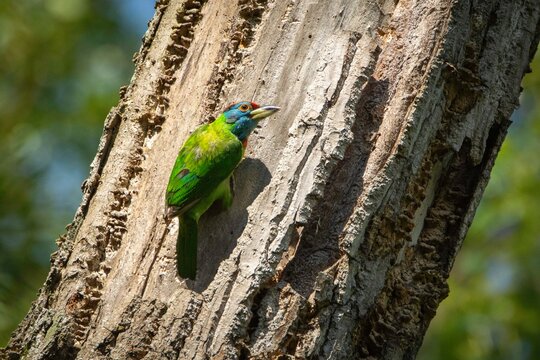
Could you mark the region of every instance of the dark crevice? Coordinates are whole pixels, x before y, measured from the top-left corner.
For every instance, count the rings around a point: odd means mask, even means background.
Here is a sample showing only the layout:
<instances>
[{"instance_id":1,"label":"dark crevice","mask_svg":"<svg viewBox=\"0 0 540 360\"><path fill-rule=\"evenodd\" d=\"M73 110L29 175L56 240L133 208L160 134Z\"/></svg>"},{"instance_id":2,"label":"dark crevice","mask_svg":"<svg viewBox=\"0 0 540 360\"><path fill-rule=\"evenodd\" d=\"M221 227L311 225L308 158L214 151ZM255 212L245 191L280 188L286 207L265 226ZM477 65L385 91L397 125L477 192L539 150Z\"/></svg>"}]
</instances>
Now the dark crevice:
<instances>
[{"instance_id":1,"label":"dark crevice","mask_svg":"<svg viewBox=\"0 0 540 360\"><path fill-rule=\"evenodd\" d=\"M385 104L388 98L388 81L380 81L370 78L364 89L359 103L355 105L355 121L352 128L353 140L346 151L344 157L336 166L324 191L324 200L318 203L312 214L311 219L305 227L295 256L285 269L283 275L283 280L290 283L293 288L304 297L310 294L313 290L317 276L320 272L332 266L342 255L339 245L339 239L345 226L355 207L357 199L363 188L363 175L368 157L372 150L373 145L370 140L377 131L381 121Z\"/></svg>"},{"instance_id":2,"label":"dark crevice","mask_svg":"<svg viewBox=\"0 0 540 360\"><path fill-rule=\"evenodd\" d=\"M267 294L267 289L263 288L256 293L253 300L251 308L251 312L252 316L248 324L247 329L247 334L252 334L259 328L260 318L261 318L259 312L262 300Z\"/></svg>"}]
</instances>

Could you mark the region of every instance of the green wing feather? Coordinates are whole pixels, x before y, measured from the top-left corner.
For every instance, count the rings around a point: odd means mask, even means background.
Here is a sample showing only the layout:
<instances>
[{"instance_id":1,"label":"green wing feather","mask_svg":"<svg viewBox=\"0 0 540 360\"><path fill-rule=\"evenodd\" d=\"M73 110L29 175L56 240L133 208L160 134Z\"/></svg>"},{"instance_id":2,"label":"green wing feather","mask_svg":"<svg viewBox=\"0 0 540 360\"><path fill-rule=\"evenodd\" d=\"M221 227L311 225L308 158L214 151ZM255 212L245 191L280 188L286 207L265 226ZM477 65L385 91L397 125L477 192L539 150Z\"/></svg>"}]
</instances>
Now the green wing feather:
<instances>
[{"instance_id":1,"label":"green wing feather","mask_svg":"<svg viewBox=\"0 0 540 360\"><path fill-rule=\"evenodd\" d=\"M201 165L193 164L191 155L198 146L198 142L204 132L208 129L208 125L203 125L194 131L184 144L180 150L171 173L167 188L166 199L168 205L174 206L181 210L185 209L189 203L197 199L194 195L200 182L200 170L198 176L196 169Z\"/></svg>"},{"instance_id":2,"label":"green wing feather","mask_svg":"<svg viewBox=\"0 0 540 360\"><path fill-rule=\"evenodd\" d=\"M207 196L225 179L229 176L241 160L243 155L243 148L241 143L235 136L225 129L220 128L215 122L211 124L199 127L188 139L180 151L170 177L166 197L168 205L177 207L178 212L182 213L203 198Z\"/></svg>"}]
</instances>

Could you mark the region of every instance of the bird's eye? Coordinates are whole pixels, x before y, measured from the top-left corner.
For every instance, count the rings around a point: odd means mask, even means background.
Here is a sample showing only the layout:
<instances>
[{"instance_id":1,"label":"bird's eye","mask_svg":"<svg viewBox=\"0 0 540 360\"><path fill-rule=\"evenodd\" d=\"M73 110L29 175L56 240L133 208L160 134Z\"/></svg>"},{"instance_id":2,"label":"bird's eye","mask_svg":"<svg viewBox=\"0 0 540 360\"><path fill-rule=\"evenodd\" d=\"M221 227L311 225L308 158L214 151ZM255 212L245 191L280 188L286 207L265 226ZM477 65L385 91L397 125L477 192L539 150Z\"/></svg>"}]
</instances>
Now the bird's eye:
<instances>
[{"instance_id":1,"label":"bird's eye","mask_svg":"<svg viewBox=\"0 0 540 360\"><path fill-rule=\"evenodd\" d=\"M239 108L239 110L244 112L250 110L250 106L247 104L242 104Z\"/></svg>"}]
</instances>

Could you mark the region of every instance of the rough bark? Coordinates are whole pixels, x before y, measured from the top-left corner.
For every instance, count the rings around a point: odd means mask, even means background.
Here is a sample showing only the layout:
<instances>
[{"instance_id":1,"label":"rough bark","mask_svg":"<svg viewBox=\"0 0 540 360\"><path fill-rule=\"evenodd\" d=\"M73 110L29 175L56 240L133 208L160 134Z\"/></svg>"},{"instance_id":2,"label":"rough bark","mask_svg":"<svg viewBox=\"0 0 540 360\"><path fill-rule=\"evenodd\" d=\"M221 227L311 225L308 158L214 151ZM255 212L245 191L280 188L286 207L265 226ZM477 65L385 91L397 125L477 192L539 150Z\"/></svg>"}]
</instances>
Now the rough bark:
<instances>
[{"instance_id":1,"label":"rough bark","mask_svg":"<svg viewBox=\"0 0 540 360\"><path fill-rule=\"evenodd\" d=\"M275 358L283 354L300 358L374 358L389 359L414 358L440 301L448 294L447 277L478 203L520 94L520 83L538 43L540 10L536 0L411 0L393 1L307 0L161 1L135 58L136 70L130 85L122 90L120 103L109 114L89 178L83 186L83 201L52 259L51 272L37 299L4 351L6 358L50 359L203 358ZM177 151L192 129L215 116L226 103L245 99L282 106L280 115L266 121L252 137L246 158L236 171L236 197L231 211L207 214L201 222L198 281L181 281L175 273L175 228L164 221L164 191Z\"/></svg>"}]
</instances>

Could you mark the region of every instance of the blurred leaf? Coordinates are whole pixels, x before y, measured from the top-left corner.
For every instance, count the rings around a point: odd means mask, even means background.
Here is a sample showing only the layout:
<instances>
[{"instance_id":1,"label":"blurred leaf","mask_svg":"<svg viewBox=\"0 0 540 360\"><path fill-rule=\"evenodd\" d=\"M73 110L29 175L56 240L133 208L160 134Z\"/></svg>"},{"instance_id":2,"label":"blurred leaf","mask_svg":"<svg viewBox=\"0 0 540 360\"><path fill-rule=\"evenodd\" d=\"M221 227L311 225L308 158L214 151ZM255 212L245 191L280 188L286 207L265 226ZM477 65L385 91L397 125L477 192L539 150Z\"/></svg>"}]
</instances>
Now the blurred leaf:
<instances>
[{"instance_id":1,"label":"blurred leaf","mask_svg":"<svg viewBox=\"0 0 540 360\"><path fill-rule=\"evenodd\" d=\"M55 239L64 232L64 226L69 223L81 198L80 185L88 173L89 165L95 153L104 119L110 108L118 102L118 87L128 83L133 71L131 57L140 44L140 37L145 26L142 20L140 26L134 27L131 18L150 19L153 9L153 0L136 0L138 11L145 11L143 15L130 12L134 2L98 0L20 0L0 2L0 153L4 155L0 159L0 347L6 343L10 334L28 310L48 272L50 255L55 249Z\"/></svg>"}]
</instances>

